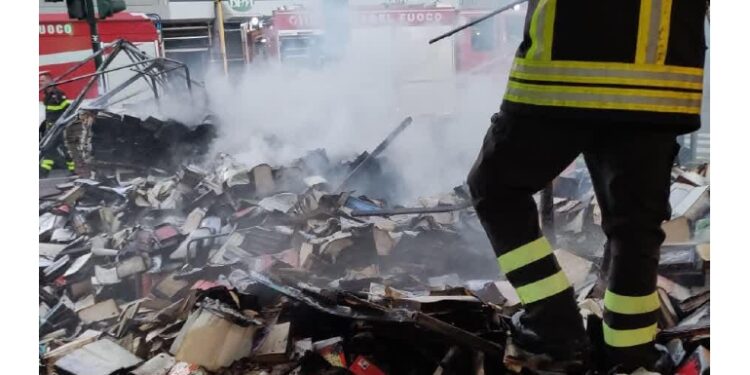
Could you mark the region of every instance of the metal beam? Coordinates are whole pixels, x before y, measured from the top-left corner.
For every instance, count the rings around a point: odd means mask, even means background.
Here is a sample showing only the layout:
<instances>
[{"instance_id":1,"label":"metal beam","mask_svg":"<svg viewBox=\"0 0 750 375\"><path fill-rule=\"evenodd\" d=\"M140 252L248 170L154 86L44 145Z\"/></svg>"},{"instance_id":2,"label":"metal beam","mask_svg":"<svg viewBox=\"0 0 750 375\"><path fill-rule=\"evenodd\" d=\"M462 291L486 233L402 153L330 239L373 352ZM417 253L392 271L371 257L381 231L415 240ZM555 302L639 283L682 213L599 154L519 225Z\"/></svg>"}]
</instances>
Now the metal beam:
<instances>
[{"instance_id":1,"label":"metal beam","mask_svg":"<svg viewBox=\"0 0 750 375\"><path fill-rule=\"evenodd\" d=\"M415 214L438 213L457 211L471 207L471 203L467 202L448 206L426 207L397 208L374 210L353 210L350 215L354 217L375 216L383 216L398 215Z\"/></svg>"},{"instance_id":2,"label":"metal beam","mask_svg":"<svg viewBox=\"0 0 750 375\"><path fill-rule=\"evenodd\" d=\"M353 169L343 180L339 185L335 192L341 192L353 177L358 173L360 169L383 152L398 135L413 122L411 117L406 117L384 140Z\"/></svg>"}]
</instances>

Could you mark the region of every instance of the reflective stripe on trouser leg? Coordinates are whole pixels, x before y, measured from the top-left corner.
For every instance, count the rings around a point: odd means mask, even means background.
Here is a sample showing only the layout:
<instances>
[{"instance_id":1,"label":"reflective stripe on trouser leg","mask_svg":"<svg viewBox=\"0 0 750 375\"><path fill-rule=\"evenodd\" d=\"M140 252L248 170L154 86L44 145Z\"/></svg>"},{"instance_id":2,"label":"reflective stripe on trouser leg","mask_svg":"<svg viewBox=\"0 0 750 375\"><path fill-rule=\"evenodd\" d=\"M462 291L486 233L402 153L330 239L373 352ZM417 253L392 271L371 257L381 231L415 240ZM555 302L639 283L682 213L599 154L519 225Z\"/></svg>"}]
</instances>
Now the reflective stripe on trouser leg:
<instances>
[{"instance_id":1,"label":"reflective stripe on trouser leg","mask_svg":"<svg viewBox=\"0 0 750 375\"><path fill-rule=\"evenodd\" d=\"M40 165L41 168L49 171L50 169L51 171L54 165L54 160L50 159L42 159Z\"/></svg>"},{"instance_id":2,"label":"reflective stripe on trouser leg","mask_svg":"<svg viewBox=\"0 0 750 375\"><path fill-rule=\"evenodd\" d=\"M607 290L604 299L605 310L603 326L604 340L607 345L616 348L623 348L632 347L649 343L653 341L657 333L657 322L660 303L659 298L656 292L641 296L625 296Z\"/></svg>"},{"instance_id":3,"label":"reflective stripe on trouser leg","mask_svg":"<svg viewBox=\"0 0 750 375\"><path fill-rule=\"evenodd\" d=\"M546 238L542 237L536 240L498 256L498 263L502 271L514 287L523 305L539 301L558 294L571 287L567 278L560 268L552 252L551 246Z\"/></svg>"},{"instance_id":4,"label":"reflective stripe on trouser leg","mask_svg":"<svg viewBox=\"0 0 750 375\"><path fill-rule=\"evenodd\" d=\"M75 169L75 163L72 161L66 162L67 168L69 171L74 171Z\"/></svg>"}]
</instances>

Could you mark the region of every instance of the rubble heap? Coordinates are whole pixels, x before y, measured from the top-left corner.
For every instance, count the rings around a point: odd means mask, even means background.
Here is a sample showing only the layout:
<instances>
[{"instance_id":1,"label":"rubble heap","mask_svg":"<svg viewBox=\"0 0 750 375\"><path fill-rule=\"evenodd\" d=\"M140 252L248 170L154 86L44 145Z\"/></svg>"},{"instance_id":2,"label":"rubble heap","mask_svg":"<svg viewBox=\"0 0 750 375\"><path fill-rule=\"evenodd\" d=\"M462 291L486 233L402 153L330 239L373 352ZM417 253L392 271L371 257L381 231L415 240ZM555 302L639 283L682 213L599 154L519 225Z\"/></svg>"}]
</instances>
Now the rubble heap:
<instances>
[{"instance_id":1,"label":"rubble heap","mask_svg":"<svg viewBox=\"0 0 750 375\"><path fill-rule=\"evenodd\" d=\"M501 373L527 371L534 367L518 358L508 340L508 317L520 308L520 302L509 283L497 277L497 266L463 187L448 194L419 201L427 213L397 214L385 201L334 190L329 183L358 167L365 158L333 163L319 149L283 168L262 164L249 168L222 154L204 166L183 165L174 175L155 169L128 170L118 167L83 178L40 183L40 372L77 375L134 374L429 374ZM668 234L661 281L662 313L660 342L668 345L678 364L708 366L709 313L707 211L695 206L703 198L708 207L707 168L704 174L676 169L676 187L688 191L671 221L664 224ZM575 286L584 316L602 316L602 304L598 290L596 257L587 259L562 249L555 251L564 269ZM579 206L590 216L595 210L595 201L570 205L571 197L557 202L558 223L575 210L560 207ZM368 167L369 173L384 175L380 168ZM685 200L696 195L693 205Z\"/></svg>"},{"instance_id":2,"label":"rubble heap","mask_svg":"<svg viewBox=\"0 0 750 375\"><path fill-rule=\"evenodd\" d=\"M64 128L62 140L72 159L76 164L76 172L82 176L87 176L92 169L139 168L158 168L162 170L173 171L184 161L197 161L207 153L210 143L215 137L215 127L207 121L195 126L188 126L174 120L163 121L153 117L147 117L144 121L137 117L100 110L87 109L78 111L76 115Z\"/></svg>"}]
</instances>

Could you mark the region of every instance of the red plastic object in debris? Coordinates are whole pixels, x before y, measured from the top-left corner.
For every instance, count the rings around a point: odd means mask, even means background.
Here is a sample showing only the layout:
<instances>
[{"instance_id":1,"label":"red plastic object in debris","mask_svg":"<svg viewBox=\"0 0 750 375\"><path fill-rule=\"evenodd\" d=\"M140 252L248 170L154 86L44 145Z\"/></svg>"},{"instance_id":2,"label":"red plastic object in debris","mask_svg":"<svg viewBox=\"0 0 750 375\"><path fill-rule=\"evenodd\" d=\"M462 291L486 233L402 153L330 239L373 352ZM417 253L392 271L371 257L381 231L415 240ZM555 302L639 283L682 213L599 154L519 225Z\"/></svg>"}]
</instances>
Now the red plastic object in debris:
<instances>
[{"instance_id":1,"label":"red plastic object in debris","mask_svg":"<svg viewBox=\"0 0 750 375\"><path fill-rule=\"evenodd\" d=\"M362 356L360 354L354 361L348 370L357 375L386 375L386 373Z\"/></svg>"},{"instance_id":2,"label":"red plastic object in debris","mask_svg":"<svg viewBox=\"0 0 750 375\"><path fill-rule=\"evenodd\" d=\"M199 280L189 289L194 290L207 290L214 287L220 286L222 285L217 283L205 280Z\"/></svg>"},{"instance_id":3,"label":"red plastic object in debris","mask_svg":"<svg viewBox=\"0 0 750 375\"><path fill-rule=\"evenodd\" d=\"M335 337L329 339L320 341L313 343L313 349L317 351L322 356L333 366L347 368L346 360L343 349L343 339L340 337Z\"/></svg>"},{"instance_id":4,"label":"red plastic object in debris","mask_svg":"<svg viewBox=\"0 0 750 375\"><path fill-rule=\"evenodd\" d=\"M62 287L66 285L67 283L66 279L62 276L61 276L54 280L54 284L58 287Z\"/></svg>"},{"instance_id":5,"label":"red plastic object in debris","mask_svg":"<svg viewBox=\"0 0 750 375\"><path fill-rule=\"evenodd\" d=\"M174 226L170 225L164 225L154 230L154 236L161 242L166 241L178 236L179 234L178 230Z\"/></svg>"},{"instance_id":6,"label":"red plastic object in debris","mask_svg":"<svg viewBox=\"0 0 750 375\"><path fill-rule=\"evenodd\" d=\"M707 374L710 367L710 352L702 346L699 346L685 361L683 365L675 372L675 375L700 375Z\"/></svg>"},{"instance_id":7,"label":"red plastic object in debris","mask_svg":"<svg viewBox=\"0 0 750 375\"><path fill-rule=\"evenodd\" d=\"M238 220L251 213L257 209L255 206L251 206L243 209L241 209L233 214L232 215L230 219L230 222L234 222Z\"/></svg>"},{"instance_id":8,"label":"red plastic object in debris","mask_svg":"<svg viewBox=\"0 0 750 375\"><path fill-rule=\"evenodd\" d=\"M53 213L58 214L69 214L70 212L70 206L67 206L69 205L63 203L58 206L54 208Z\"/></svg>"}]
</instances>

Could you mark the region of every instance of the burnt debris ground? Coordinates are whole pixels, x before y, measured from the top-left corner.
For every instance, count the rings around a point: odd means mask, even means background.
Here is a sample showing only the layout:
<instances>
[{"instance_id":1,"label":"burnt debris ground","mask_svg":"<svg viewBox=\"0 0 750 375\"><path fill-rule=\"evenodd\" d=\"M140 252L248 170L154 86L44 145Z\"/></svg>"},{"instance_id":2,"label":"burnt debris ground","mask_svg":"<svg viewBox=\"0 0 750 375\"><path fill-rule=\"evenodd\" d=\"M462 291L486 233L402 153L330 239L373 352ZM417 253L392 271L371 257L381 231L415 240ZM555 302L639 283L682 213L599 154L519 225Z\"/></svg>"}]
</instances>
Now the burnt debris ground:
<instances>
[{"instance_id":1,"label":"burnt debris ground","mask_svg":"<svg viewBox=\"0 0 750 375\"><path fill-rule=\"evenodd\" d=\"M464 186L439 196L425 197L404 208L391 200L399 181L385 157L364 153L350 160L330 160L324 150L311 150L289 165L243 165L227 154L207 155L214 128L208 123L190 127L173 121L147 120L105 112L84 111L65 129L65 142L78 168L76 176L40 180L39 209L39 373L85 375L130 374L477 374L544 373L545 369L516 356L508 336L509 316L522 307L511 286L502 276ZM680 374L701 374L709 368L710 331L709 165L674 167L671 200L674 217L663 225L668 237L663 247L658 290L661 301L658 342L669 350ZM583 317L590 325L602 317L602 288L606 273L598 207L583 165L560 175L553 187L555 253L576 290Z\"/></svg>"}]
</instances>

